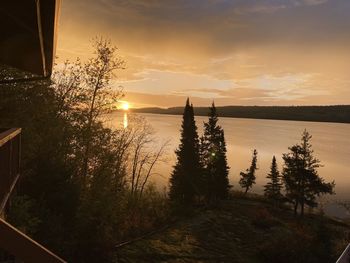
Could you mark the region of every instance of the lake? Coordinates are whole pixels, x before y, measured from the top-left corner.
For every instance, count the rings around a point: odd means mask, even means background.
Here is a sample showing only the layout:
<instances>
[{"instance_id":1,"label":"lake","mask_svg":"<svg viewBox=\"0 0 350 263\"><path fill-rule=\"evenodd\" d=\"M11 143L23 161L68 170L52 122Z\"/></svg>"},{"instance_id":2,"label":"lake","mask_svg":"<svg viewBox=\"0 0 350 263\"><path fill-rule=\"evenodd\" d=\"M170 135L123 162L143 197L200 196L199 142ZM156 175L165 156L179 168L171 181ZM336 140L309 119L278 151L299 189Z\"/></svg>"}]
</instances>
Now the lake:
<instances>
[{"instance_id":1,"label":"lake","mask_svg":"<svg viewBox=\"0 0 350 263\"><path fill-rule=\"evenodd\" d=\"M301 134L305 128L311 133L313 137L311 142L316 156L324 166L319 169L319 175L328 182L335 180L336 185L335 189L336 195L328 195L321 199L323 209L329 216L348 217L347 212L335 203L339 201L350 200L350 172L349 168L350 156L350 124L270 120L254 119L219 118L219 124L224 128L227 147L227 156L230 169L229 179L233 189L240 190L239 182L239 173L249 167L253 148L258 150L258 167L256 183L252 189L253 193L263 194L263 186L266 182L266 176L269 171L273 154L277 159L280 172L283 165L282 154L288 152L288 147L300 141ZM157 174L153 176L152 181L160 188L167 187L169 177L176 159L174 151L178 147L182 116L176 115L144 114L140 112L138 115L143 116L154 128L159 141L170 139L167 161L159 164L156 168ZM127 122L127 116L119 112L110 114L110 120L113 127L123 127ZM199 134L202 135L203 123L208 117L196 116L196 122Z\"/></svg>"}]
</instances>

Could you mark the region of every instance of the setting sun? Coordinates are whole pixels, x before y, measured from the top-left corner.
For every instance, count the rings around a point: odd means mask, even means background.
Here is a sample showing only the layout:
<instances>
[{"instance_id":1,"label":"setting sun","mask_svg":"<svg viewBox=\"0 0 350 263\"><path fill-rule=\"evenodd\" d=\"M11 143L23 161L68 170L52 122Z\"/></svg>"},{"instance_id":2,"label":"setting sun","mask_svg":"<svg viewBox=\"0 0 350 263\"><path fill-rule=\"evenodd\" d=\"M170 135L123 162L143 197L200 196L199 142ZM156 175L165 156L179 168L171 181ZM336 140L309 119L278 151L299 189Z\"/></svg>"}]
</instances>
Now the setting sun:
<instances>
[{"instance_id":1,"label":"setting sun","mask_svg":"<svg viewBox=\"0 0 350 263\"><path fill-rule=\"evenodd\" d=\"M125 110L126 112L129 108L129 103L125 101L123 103L122 101L121 109Z\"/></svg>"}]
</instances>

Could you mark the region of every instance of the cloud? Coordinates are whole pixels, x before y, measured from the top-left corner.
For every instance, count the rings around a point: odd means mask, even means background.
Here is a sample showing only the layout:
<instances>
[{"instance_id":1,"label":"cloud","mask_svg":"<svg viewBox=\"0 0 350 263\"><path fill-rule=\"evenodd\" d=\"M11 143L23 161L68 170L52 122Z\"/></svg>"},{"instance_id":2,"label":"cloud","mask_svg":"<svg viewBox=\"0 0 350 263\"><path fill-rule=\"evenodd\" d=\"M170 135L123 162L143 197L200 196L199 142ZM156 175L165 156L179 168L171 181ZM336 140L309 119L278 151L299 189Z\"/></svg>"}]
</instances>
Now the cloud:
<instances>
[{"instance_id":1,"label":"cloud","mask_svg":"<svg viewBox=\"0 0 350 263\"><path fill-rule=\"evenodd\" d=\"M83 38L87 39L99 34L108 35L115 39L119 47L137 55L154 54L163 58L174 57L174 53L184 60L190 51L193 57L200 57L204 55L218 57L239 50L243 47L257 47L276 44L285 45L291 43L302 45L306 42L313 45L341 37L341 41L350 43L346 31L350 27L348 15L346 11L349 6L344 0L334 0L331 8L326 8L320 3L327 3L323 0L305 0L301 1L287 0L254 0L250 1L236 0L229 1L225 0L212 1L208 0L181 0L177 1L163 0L148 1L144 0L121 1L111 0L72 0L63 3L61 26L61 31L67 41Z\"/></svg>"},{"instance_id":2,"label":"cloud","mask_svg":"<svg viewBox=\"0 0 350 263\"><path fill-rule=\"evenodd\" d=\"M58 56L62 59L79 57L88 57L91 52L88 40L96 35L109 36L119 48L120 55L127 61L127 69L117 74L119 81L127 91L133 93L166 94L170 96L182 96L191 92L199 98L210 98L216 96L226 102L242 100L258 103L302 103L313 98L318 103L327 103L327 96L332 103L341 102L350 98L350 77L348 73L350 57L350 16L350 1L343 0L197 0L71 0L63 2L59 35ZM236 95L227 93L236 90Z\"/></svg>"},{"instance_id":3,"label":"cloud","mask_svg":"<svg viewBox=\"0 0 350 263\"><path fill-rule=\"evenodd\" d=\"M321 85L315 85L318 79L318 75L302 74L289 74L281 76L264 75L248 79L236 80L228 80L224 82L204 75L198 75L190 73L154 71L143 72L143 78L137 81L125 82L127 94L142 94L147 92L153 96L166 96L172 98L179 98L194 97L198 99L200 103L215 99L221 101L231 104L243 104L247 103L255 105L276 104L287 104L304 103L314 98L318 100L326 99L330 94L329 89ZM172 106L176 106L173 101L165 101ZM321 83L327 83L324 79Z\"/></svg>"}]
</instances>

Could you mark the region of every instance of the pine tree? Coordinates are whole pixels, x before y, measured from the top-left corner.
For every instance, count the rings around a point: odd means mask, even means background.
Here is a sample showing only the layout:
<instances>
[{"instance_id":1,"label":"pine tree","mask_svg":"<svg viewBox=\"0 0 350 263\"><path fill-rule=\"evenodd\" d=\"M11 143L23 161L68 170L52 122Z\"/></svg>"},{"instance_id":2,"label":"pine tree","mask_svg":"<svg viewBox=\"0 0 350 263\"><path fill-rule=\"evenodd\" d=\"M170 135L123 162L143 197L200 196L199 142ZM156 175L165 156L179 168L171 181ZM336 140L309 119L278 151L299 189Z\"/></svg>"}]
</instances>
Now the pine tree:
<instances>
[{"instance_id":1,"label":"pine tree","mask_svg":"<svg viewBox=\"0 0 350 263\"><path fill-rule=\"evenodd\" d=\"M178 149L176 150L177 162L172 173L170 180L170 192L169 194L171 199L178 202L189 204L193 202L195 197L201 194L201 174L203 170L200 160L199 153L199 141L196 124L195 123L193 105L187 99L184 111L182 125L180 144Z\"/></svg>"},{"instance_id":2,"label":"pine tree","mask_svg":"<svg viewBox=\"0 0 350 263\"><path fill-rule=\"evenodd\" d=\"M283 155L284 162L283 177L286 189L286 197L294 206L294 213L297 214L298 207L300 206L300 212L302 216L304 213L304 206L307 205L311 207L317 207L316 197L317 197L323 194L334 194L333 190L335 185L334 181L330 183L325 183L323 179L318 174L317 168L321 167L320 162L314 155L310 141L312 137L305 129L301 139L301 144L297 144L289 148L290 152Z\"/></svg>"},{"instance_id":3,"label":"pine tree","mask_svg":"<svg viewBox=\"0 0 350 263\"><path fill-rule=\"evenodd\" d=\"M267 198L272 200L277 204L282 198L281 190L283 185L281 180L281 176L278 170L277 164L275 156L273 156L270 173L266 176L270 181L265 185L264 194Z\"/></svg>"},{"instance_id":4,"label":"pine tree","mask_svg":"<svg viewBox=\"0 0 350 263\"><path fill-rule=\"evenodd\" d=\"M252 188L253 184L255 184L256 177L255 174L256 170L258 170L257 165L257 155L258 153L256 149L253 152L252 160L250 168L245 171L247 172L241 172L240 175L241 177L239 183L241 187L245 189L245 194Z\"/></svg>"},{"instance_id":5,"label":"pine tree","mask_svg":"<svg viewBox=\"0 0 350 263\"><path fill-rule=\"evenodd\" d=\"M227 162L226 152L227 152L225 139L224 134L222 127L217 124L218 120L218 117L214 101L210 107L209 118L208 122L204 123L204 134L201 139L200 151L201 155L201 160L204 167L205 181L204 189L207 200L226 199L228 196L229 189L230 187L228 178L229 168Z\"/></svg>"}]
</instances>

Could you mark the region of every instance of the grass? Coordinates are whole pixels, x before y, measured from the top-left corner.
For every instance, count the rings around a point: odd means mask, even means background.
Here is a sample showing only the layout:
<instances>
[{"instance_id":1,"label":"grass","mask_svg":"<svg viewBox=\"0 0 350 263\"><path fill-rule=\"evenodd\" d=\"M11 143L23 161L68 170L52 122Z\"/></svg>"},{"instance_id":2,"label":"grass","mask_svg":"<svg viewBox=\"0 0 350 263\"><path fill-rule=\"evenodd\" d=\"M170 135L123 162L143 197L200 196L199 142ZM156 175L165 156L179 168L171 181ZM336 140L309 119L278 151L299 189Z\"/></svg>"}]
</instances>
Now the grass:
<instances>
[{"instance_id":1,"label":"grass","mask_svg":"<svg viewBox=\"0 0 350 263\"><path fill-rule=\"evenodd\" d=\"M347 234L350 230L348 225L319 215L308 215L302 220L295 217L288 208L277 209L259 197L254 196L250 198L236 196L233 200L223 202L215 208L195 211L189 216L183 218L166 230L116 249L116 262L253 262L334 262L341 253L346 243Z\"/></svg>"}]
</instances>

